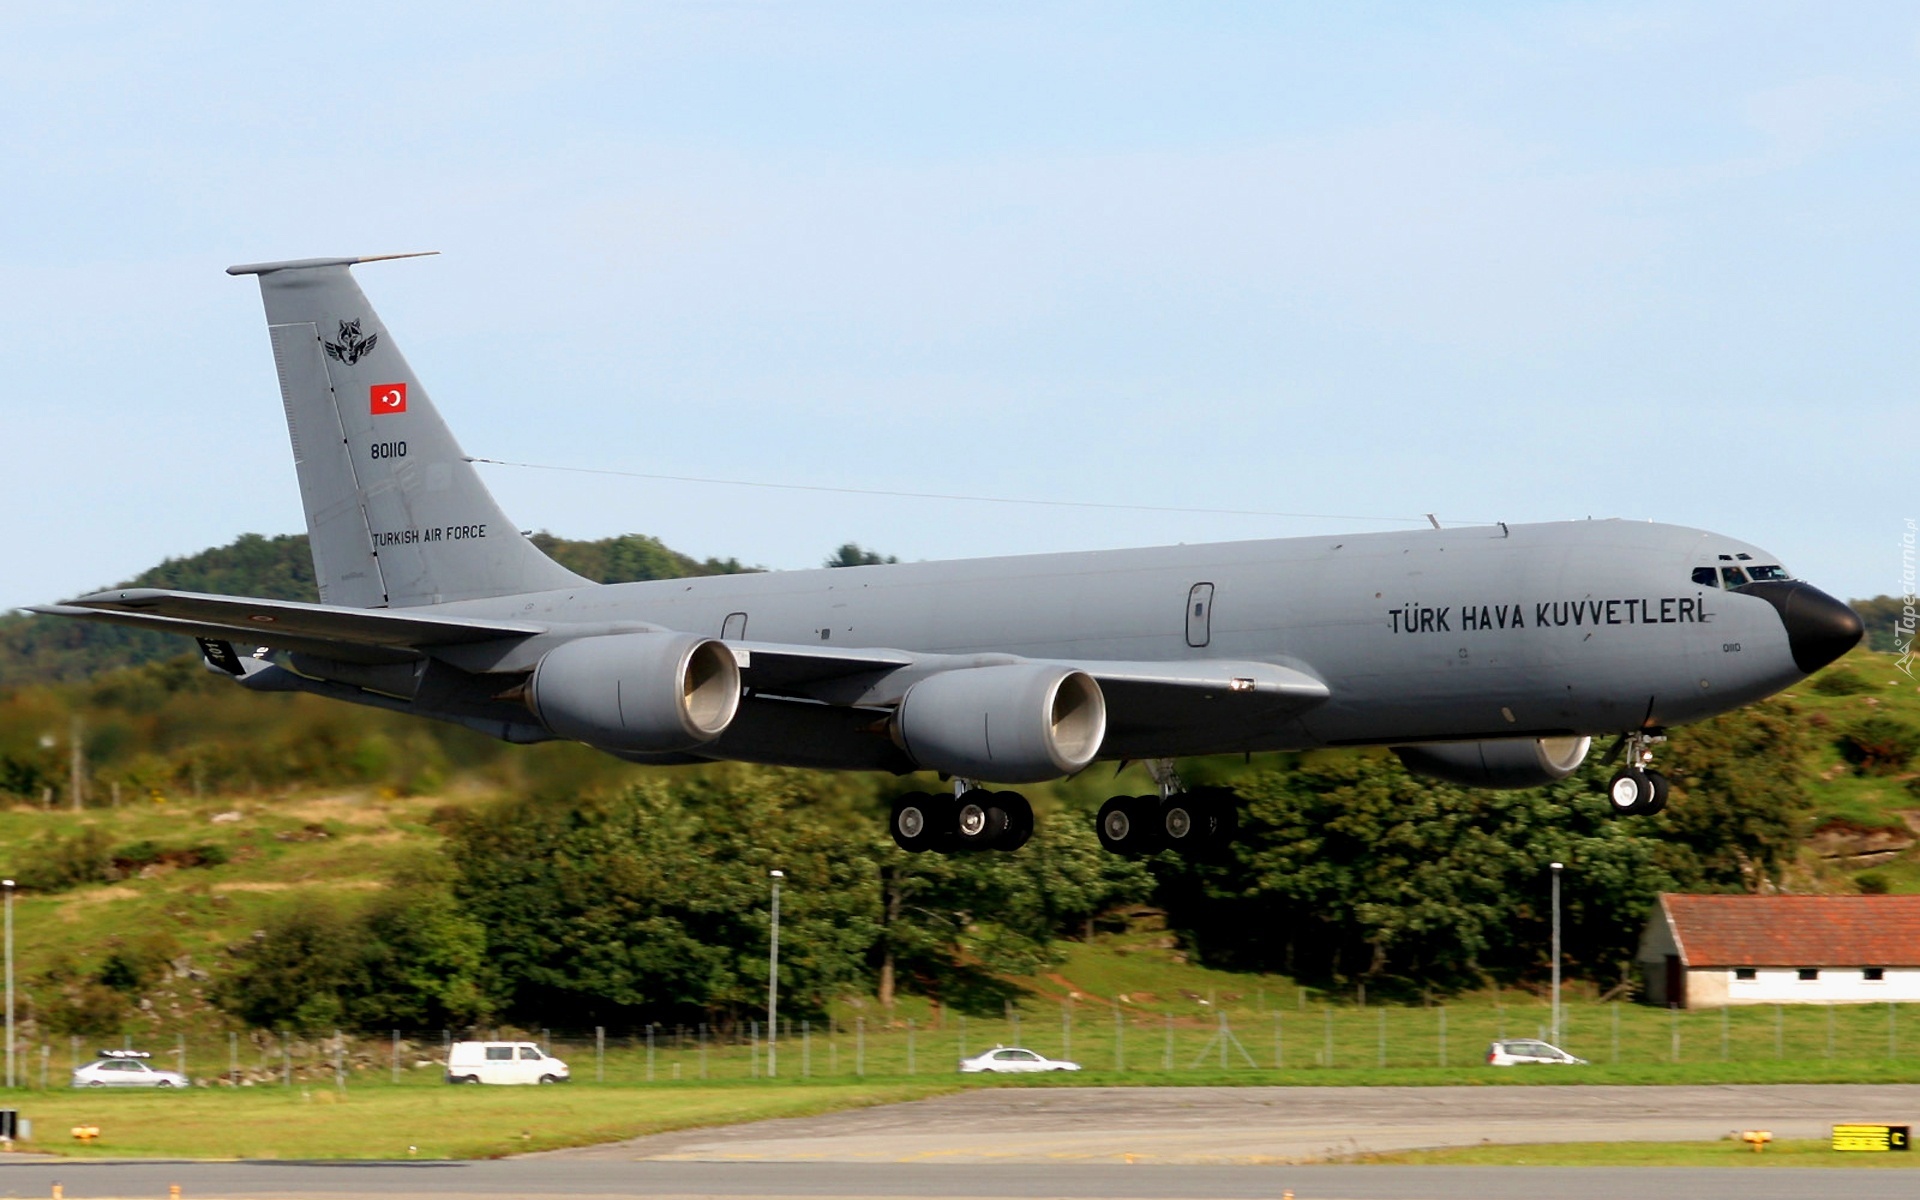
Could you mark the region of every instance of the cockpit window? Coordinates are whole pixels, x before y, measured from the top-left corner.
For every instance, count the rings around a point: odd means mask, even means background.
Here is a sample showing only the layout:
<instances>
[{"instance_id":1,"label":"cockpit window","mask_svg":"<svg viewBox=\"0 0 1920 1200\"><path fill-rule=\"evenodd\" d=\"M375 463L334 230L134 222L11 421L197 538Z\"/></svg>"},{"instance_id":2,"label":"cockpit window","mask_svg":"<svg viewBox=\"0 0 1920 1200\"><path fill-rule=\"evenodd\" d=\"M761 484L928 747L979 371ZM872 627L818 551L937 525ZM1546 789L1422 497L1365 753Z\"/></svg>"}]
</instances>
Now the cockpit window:
<instances>
[{"instance_id":1,"label":"cockpit window","mask_svg":"<svg viewBox=\"0 0 1920 1200\"><path fill-rule=\"evenodd\" d=\"M1788 574L1782 567L1775 565L1759 565L1748 568L1749 575L1755 581L1783 581L1790 578Z\"/></svg>"},{"instance_id":2,"label":"cockpit window","mask_svg":"<svg viewBox=\"0 0 1920 1200\"><path fill-rule=\"evenodd\" d=\"M1694 568L1692 572L1692 580L1694 584L1707 587L1718 587L1718 576L1715 567L1708 566Z\"/></svg>"},{"instance_id":3,"label":"cockpit window","mask_svg":"<svg viewBox=\"0 0 1920 1200\"><path fill-rule=\"evenodd\" d=\"M1746 575L1739 567L1729 566L1720 568L1725 587L1730 589L1745 585L1748 581Z\"/></svg>"}]
</instances>

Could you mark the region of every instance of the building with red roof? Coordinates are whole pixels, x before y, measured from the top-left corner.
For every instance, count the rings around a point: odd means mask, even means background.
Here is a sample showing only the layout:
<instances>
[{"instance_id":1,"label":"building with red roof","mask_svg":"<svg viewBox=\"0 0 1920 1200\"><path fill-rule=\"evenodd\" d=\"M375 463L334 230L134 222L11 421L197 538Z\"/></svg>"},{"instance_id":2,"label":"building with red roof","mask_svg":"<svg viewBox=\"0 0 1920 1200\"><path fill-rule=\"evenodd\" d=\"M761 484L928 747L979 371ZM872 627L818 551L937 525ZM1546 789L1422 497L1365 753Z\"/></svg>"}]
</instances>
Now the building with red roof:
<instances>
[{"instance_id":1,"label":"building with red roof","mask_svg":"<svg viewBox=\"0 0 1920 1200\"><path fill-rule=\"evenodd\" d=\"M1638 959L1645 974L1647 1000L1664 1007L1705 1008L1742 1004L1920 1001L1920 895L1767 896L1662 894L1643 934Z\"/></svg>"}]
</instances>

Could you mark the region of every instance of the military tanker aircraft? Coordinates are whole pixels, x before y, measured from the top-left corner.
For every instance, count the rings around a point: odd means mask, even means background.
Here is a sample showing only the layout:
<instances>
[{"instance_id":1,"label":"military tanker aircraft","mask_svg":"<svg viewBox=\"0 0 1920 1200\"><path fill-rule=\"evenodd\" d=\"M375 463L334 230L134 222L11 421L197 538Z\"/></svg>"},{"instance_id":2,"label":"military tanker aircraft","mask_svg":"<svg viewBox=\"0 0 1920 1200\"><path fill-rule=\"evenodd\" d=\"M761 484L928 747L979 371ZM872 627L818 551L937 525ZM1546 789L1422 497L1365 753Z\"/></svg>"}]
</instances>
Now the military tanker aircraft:
<instances>
[{"instance_id":1,"label":"military tanker aircraft","mask_svg":"<svg viewBox=\"0 0 1920 1200\"><path fill-rule=\"evenodd\" d=\"M121 588L34 610L196 637L207 666L251 690L304 692L457 723L514 743L569 738L638 764L739 760L810 768L939 773L953 794L906 793L892 803L890 834L907 851L1013 850L1032 834L1034 813L1019 793L986 787L1068 777L1101 761L1146 763L1159 794L1108 799L1095 827L1113 852L1211 852L1232 839L1236 820L1228 792L1183 786L1172 763L1183 756L1386 745L1414 772L1481 788L1528 788L1569 776L1601 736L1620 765L1605 793L1619 815L1658 812L1668 789L1650 762L1665 729L1747 705L1796 682L1848 651L1862 636L1860 617L1756 545L1704 530L1619 520L1518 524L595 584L551 561L502 513L349 271L372 258L329 258L232 266L230 275L258 277L310 538L321 603Z\"/></svg>"}]
</instances>

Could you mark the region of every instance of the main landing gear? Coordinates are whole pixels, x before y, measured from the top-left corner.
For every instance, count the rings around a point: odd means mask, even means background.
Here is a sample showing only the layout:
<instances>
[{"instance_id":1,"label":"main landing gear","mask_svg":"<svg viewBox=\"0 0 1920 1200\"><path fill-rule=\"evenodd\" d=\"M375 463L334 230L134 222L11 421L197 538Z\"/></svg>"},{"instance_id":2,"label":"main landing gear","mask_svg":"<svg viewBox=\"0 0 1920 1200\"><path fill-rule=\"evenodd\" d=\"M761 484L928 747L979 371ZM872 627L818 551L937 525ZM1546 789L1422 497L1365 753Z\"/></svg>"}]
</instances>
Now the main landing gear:
<instances>
[{"instance_id":1,"label":"main landing gear","mask_svg":"<svg viewBox=\"0 0 1920 1200\"><path fill-rule=\"evenodd\" d=\"M1101 846L1111 852L1131 856L1140 856L1171 849L1187 857L1205 857L1230 845L1237 830L1237 809L1232 791L1224 788L1210 787L1184 788L1168 762L1148 763L1161 792L1156 795L1111 797L1100 809L1095 826Z\"/></svg>"},{"instance_id":2,"label":"main landing gear","mask_svg":"<svg viewBox=\"0 0 1920 1200\"><path fill-rule=\"evenodd\" d=\"M1612 777L1607 787L1607 796L1614 816L1653 815L1663 810L1667 802L1669 787L1666 776L1649 768L1653 758L1652 744L1666 741L1665 735L1637 731L1624 735L1623 744L1627 752L1626 765Z\"/></svg>"},{"instance_id":3,"label":"main landing gear","mask_svg":"<svg viewBox=\"0 0 1920 1200\"><path fill-rule=\"evenodd\" d=\"M890 834L901 849L916 853L932 850L947 853L989 850L1012 851L1024 845L1032 835L1035 820L1029 802L1018 793L990 791L957 779L953 796L908 793L893 799L889 822Z\"/></svg>"}]
</instances>

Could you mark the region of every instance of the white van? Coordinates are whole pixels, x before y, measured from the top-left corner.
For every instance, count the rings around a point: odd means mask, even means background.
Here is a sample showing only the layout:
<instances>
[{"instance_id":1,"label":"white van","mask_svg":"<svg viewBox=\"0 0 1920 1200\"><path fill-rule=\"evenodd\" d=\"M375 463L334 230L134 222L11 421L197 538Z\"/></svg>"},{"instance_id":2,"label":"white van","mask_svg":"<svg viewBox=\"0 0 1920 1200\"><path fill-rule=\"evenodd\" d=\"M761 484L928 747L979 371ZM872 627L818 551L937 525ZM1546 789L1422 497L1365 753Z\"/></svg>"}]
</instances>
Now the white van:
<instances>
[{"instance_id":1,"label":"white van","mask_svg":"<svg viewBox=\"0 0 1920 1200\"><path fill-rule=\"evenodd\" d=\"M570 1070L566 1063L545 1053L538 1045L528 1042L492 1042L465 1041L453 1043L450 1049L445 1080L451 1084L551 1084L570 1080Z\"/></svg>"}]
</instances>

